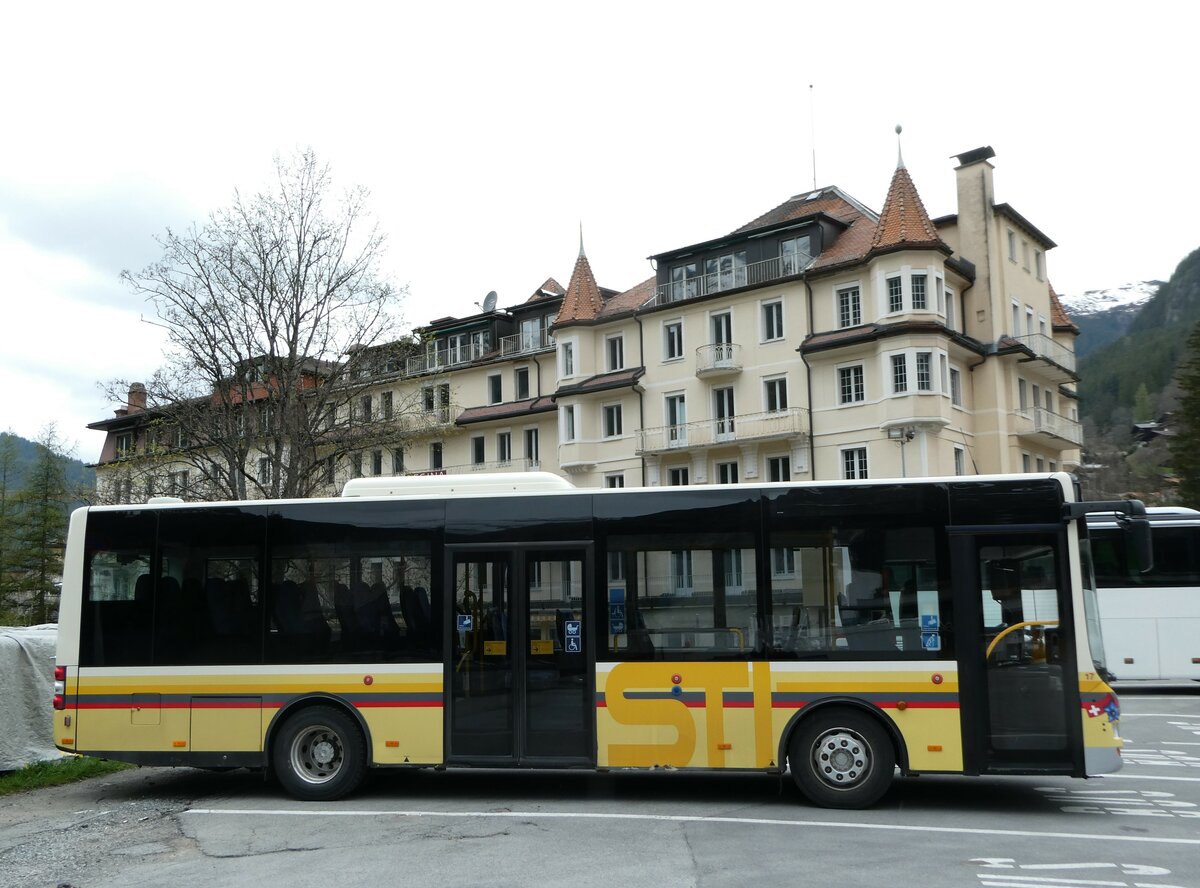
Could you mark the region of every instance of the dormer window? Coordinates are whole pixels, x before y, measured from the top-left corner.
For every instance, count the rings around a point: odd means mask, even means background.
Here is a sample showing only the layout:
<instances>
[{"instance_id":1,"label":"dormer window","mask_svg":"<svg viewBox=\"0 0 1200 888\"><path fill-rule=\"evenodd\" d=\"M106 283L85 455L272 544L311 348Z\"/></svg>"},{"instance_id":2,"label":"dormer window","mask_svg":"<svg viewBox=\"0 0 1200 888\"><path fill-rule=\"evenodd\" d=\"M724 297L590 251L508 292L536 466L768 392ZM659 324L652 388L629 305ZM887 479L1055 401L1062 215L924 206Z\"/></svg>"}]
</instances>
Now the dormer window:
<instances>
[{"instance_id":1,"label":"dormer window","mask_svg":"<svg viewBox=\"0 0 1200 888\"><path fill-rule=\"evenodd\" d=\"M745 250L732 253L707 259L705 265L705 292L710 293L747 285L747 254Z\"/></svg>"},{"instance_id":2,"label":"dormer window","mask_svg":"<svg viewBox=\"0 0 1200 888\"><path fill-rule=\"evenodd\" d=\"M812 238L806 235L785 240L780 242L781 275L786 276L800 273L812 259Z\"/></svg>"},{"instance_id":3,"label":"dormer window","mask_svg":"<svg viewBox=\"0 0 1200 888\"><path fill-rule=\"evenodd\" d=\"M698 295L698 267L696 262L672 267L671 272L671 288L670 297L671 301L693 298Z\"/></svg>"},{"instance_id":4,"label":"dormer window","mask_svg":"<svg viewBox=\"0 0 1200 888\"><path fill-rule=\"evenodd\" d=\"M116 436L116 454L117 458L123 458L132 454L133 450L134 437L132 433L123 433Z\"/></svg>"}]
</instances>

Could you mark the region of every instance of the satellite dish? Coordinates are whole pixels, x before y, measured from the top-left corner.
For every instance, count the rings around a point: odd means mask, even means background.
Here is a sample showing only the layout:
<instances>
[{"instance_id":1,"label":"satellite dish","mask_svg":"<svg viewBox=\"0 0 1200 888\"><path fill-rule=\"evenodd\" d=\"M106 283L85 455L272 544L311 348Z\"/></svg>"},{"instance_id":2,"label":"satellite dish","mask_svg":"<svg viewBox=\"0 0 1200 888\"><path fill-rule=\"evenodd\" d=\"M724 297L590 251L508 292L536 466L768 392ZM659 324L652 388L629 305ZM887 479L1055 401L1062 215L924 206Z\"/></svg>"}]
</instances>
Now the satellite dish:
<instances>
[{"instance_id":1,"label":"satellite dish","mask_svg":"<svg viewBox=\"0 0 1200 888\"><path fill-rule=\"evenodd\" d=\"M496 306L498 297L496 291L490 291L486 296L482 304L482 308L485 313L493 311Z\"/></svg>"}]
</instances>

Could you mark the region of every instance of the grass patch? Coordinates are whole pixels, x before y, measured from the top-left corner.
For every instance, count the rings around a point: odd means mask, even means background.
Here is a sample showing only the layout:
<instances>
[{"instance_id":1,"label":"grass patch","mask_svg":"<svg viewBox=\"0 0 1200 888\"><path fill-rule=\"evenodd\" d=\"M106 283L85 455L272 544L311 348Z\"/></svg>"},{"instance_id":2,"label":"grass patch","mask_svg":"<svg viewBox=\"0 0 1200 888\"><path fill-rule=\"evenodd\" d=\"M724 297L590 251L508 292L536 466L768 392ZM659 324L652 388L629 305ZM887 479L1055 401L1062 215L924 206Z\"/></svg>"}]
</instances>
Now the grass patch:
<instances>
[{"instance_id":1,"label":"grass patch","mask_svg":"<svg viewBox=\"0 0 1200 888\"><path fill-rule=\"evenodd\" d=\"M71 783L130 768L135 766L126 763L103 760L84 756L68 756L59 760L39 762L11 772L0 772L0 796L23 792L46 787Z\"/></svg>"}]
</instances>

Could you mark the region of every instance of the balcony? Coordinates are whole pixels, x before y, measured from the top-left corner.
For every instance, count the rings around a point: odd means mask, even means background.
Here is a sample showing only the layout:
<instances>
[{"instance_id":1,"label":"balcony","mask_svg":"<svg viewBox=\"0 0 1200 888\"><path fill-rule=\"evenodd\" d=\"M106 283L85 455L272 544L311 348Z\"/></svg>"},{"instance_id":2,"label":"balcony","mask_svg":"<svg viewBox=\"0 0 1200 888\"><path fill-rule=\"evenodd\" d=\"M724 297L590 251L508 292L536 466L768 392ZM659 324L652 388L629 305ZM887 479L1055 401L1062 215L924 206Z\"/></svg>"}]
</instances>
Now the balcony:
<instances>
[{"instance_id":1,"label":"balcony","mask_svg":"<svg viewBox=\"0 0 1200 888\"><path fill-rule=\"evenodd\" d=\"M1076 357L1074 351L1055 341L1050 336L1040 333L1031 333L1026 335L1009 337L1013 340L1032 352L1034 356L1048 364L1042 371L1057 383L1062 383L1076 381Z\"/></svg>"},{"instance_id":2,"label":"balcony","mask_svg":"<svg viewBox=\"0 0 1200 888\"><path fill-rule=\"evenodd\" d=\"M742 370L741 346L733 343L718 343L702 346L696 349L696 376L700 378L708 378L739 374Z\"/></svg>"},{"instance_id":3,"label":"balcony","mask_svg":"<svg viewBox=\"0 0 1200 888\"><path fill-rule=\"evenodd\" d=\"M732 443L748 443L776 439L787 439L808 433L807 411L802 408L792 408L782 411L751 414L741 414L726 418L705 420L677 425L643 429L638 432L637 454L650 454L704 448Z\"/></svg>"},{"instance_id":4,"label":"balcony","mask_svg":"<svg viewBox=\"0 0 1200 888\"><path fill-rule=\"evenodd\" d=\"M738 288L763 285L784 278L800 274L812 259L802 255L798 257L777 257L714 273L703 274L680 281L674 281L658 286L653 297L645 303L645 307L656 307Z\"/></svg>"},{"instance_id":5,"label":"balcony","mask_svg":"<svg viewBox=\"0 0 1200 888\"><path fill-rule=\"evenodd\" d=\"M502 357L513 357L553 349L555 344L553 336L546 330L539 330L532 333L526 332L500 337L500 353Z\"/></svg>"},{"instance_id":6,"label":"balcony","mask_svg":"<svg viewBox=\"0 0 1200 888\"><path fill-rule=\"evenodd\" d=\"M1040 445L1061 450L1082 445L1082 431L1080 423L1043 408L1029 408L1014 413L1014 430L1017 435Z\"/></svg>"},{"instance_id":7,"label":"balcony","mask_svg":"<svg viewBox=\"0 0 1200 888\"><path fill-rule=\"evenodd\" d=\"M413 376L442 372L448 369L477 361L492 353L489 339L485 337L481 340L424 353L408 358L406 364L406 375Z\"/></svg>"}]
</instances>

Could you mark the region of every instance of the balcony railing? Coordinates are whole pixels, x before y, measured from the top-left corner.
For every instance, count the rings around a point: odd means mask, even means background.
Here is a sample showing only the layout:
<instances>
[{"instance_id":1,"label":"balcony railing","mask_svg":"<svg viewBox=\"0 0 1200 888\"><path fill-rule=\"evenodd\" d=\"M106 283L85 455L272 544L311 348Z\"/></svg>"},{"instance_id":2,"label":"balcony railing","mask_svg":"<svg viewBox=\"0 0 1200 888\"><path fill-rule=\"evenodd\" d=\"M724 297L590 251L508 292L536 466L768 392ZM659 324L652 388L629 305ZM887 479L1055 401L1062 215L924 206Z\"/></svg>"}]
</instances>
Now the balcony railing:
<instances>
[{"instance_id":1,"label":"balcony railing","mask_svg":"<svg viewBox=\"0 0 1200 888\"><path fill-rule=\"evenodd\" d=\"M674 281L658 286L653 297L647 301L646 306L659 306L741 287L762 285L783 278L799 274L811 260L809 256L797 256L777 257L718 272L698 275L681 281Z\"/></svg>"},{"instance_id":2,"label":"balcony railing","mask_svg":"<svg viewBox=\"0 0 1200 888\"><path fill-rule=\"evenodd\" d=\"M792 437L808 432L807 411L802 408L791 408L786 410L734 416L639 430L637 453L667 452L672 450L700 448L731 442L743 443L757 440Z\"/></svg>"},{"instance_id":3,"label":"balcony railing","mask_svg":"<svg viewBox=\"0 0 1200 888\"><path fill-rule=\"evenodd\" d=\"M1017 411L1017 434L1036 437L1052 442L1059 441L1075 446L1082 446L1082 428L1080 423L1044 408L1028 408Z\"/></svg>"},{"instance_id":4,"label":"balcony railing","mask_svg":"<svg viewBox=\"0 0 1200 888\"><path fill-rule=\"evenodd\" d=\"M1024 335L1010 337L1031 350L1036 356L1048 360L1073 373L1076 368L1076 357L1074 351L1055 341L1048 335L1041 333L1032 333Z\"/></svg>"},{"instance_id":5,"label":"balcony railing","mask_svg":"<svg viewBox=\"0 0 1200 888\"><path fill-rule=\"evenodd\" d=\"M446 369L479 360L491 352L490 341L485 337L482 341L473 342L428 352L408 358L406 365L407 375L419 375L439 372Z\"/></svg>"},{"instance_id":6,"label":"balcony railing","mask_svg":"<svg viewBox=\"0 0 1200 888\"><path fill-rule=\"evenodd\" d=\"M533 333L523 332L500 338L500 355L506 357L532 353L553 348L555 343L552 335L546 330L539 330Z\"/></svg>"},{"instance_id":7,"label":"balcony railing","mask_svg":"<svg viewBox=\"0 0 1200 888\"><path fill-rule=\"evenodd\" d=\"M697 360L696 369L696 376L718 375L724 373L733 373L742 371L741 346L734 343L716 343L702 346L696 349Z\"/></svg>"}]
</instances>

